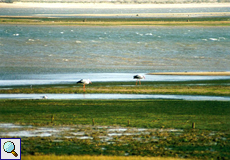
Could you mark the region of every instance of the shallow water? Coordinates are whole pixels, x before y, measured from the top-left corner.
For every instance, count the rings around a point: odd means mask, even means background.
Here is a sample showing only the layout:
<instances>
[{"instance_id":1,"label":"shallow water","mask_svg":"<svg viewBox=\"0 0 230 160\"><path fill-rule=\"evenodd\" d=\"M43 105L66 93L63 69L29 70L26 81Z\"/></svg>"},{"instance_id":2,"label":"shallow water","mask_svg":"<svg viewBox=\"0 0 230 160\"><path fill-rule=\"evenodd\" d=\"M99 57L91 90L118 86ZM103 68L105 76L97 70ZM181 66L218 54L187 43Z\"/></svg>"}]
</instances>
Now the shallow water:
<instances>
[{"instance_id":1,"label":"shallow water","mask_svg":"<svg viewBox=\"0 0 230 160\"><path fill-rule=\"evenodd\" d=\"M32 85L55 84L76 84L77 81L81 79L89 79L93 82L91 83L98 82L106 82L133 81L135 85L135 79L133 79L134 73L78 73L74 74L34 74L28 75L30 74L12 75L9 79L5 79L1 80L0 78L0 88L4 87L5 86L12 86L23 85L27 86ZM167 82L174 81L181 81L200 80L215 80L226 79L230 79L230 76L180 76L174 75L176 76L170 75L146 75L143 73L138 73L144 75L145 75L145 79L141 80L142 81L163 81Z\"/></svg>"},{"instance_id":2,"label":"shallow water","mask_svg":"<svg viewBox=\"0 0 230 160\"><path fill-rule=\"evenodd\" d=\"M116 27L112 26L108 27L54 26L30 26L0 25L0 86L23 85L74 83L79 80L85 78L94 81L133 81L133 75L140 73L143 74L153 72L158 72L213 71L229 71L230 67L230 27L160 27L148 26ZM174 81L216 79L229 79L229 77L197 76L150 76L146 75L146 81Z\"/></svg>"},{"instance_id":3,"label":"shallow water","mask_svg":"<svg viewBox=\"0 0 230 160\"><path fill-rule=\"evenodd\" d=\"M148 134L151 132L149 131L156 132L156 131L163 132L175 132L180 133L184 131L180 129L161 129L153 128L155 129L134 128L130 127L108 126L97 126L83 125L79 125L55 127L43 127L29 126L15 125L11 123L0 123L0 136L6 136L15 137L13 136L22 137L52 137L50 136L57 137L71 138L86 139L92 139L94 138L90 136L86 136L86 135L90 135L93 133L97 132L99 133L98 139L99 137L101 141L105 142L109 141L114 140L114 136L120 136L125 135L123 136L138 135ZM55 142L60 142L63 140L55 140ZM103 133L103 135L99 135L102 133ZM6 127L9 126L11 127Z\"/></svg>"},{"instance_id":4,"label":"shallow water","mask_svg":"<svg viewBox=\"0 0 230 160\"><path fill-rule=\"evenodd\" d=\"M0 79L21 79L21 74L37 75L35 74L82 73L144 73L160 71L229 71L230 65L230 27L156 27L150 26L114 27L92 27L70 26L28 26L0 25L0 57Z\"/></svg>"},{"instance_id":5,"label":"shallow water","mask_svg":"<svg viewBox=\"0 0 230 160\"><path fill-rule=\"evenodd\" d=\"M230 101L230 97L224 96L206 96L186 95L160 95L142 94L0 94L0 99L64 99L62 100L67 99L167 99L184 100L203 101Z\"/></svg>"},{"instance_id":6,"label":"shallow water","mask_svg":"<svg viewBox=\"0 0 230 160\"><path fill-rule=\"evenodd\" d=\"M208 8L204 7L201 7L197 8L117 8L113 9L109 8L110 9L102 8L97 8L99 9L91 8L40 8L1 8L0 13L0 15L17 16L22 16L53 17L63 17L70 18L74 17L75 18L82 14L106 14L104 15L112 14L116 14L116 17L127 17L119 14L134 14L130 16L132 17L136 17L136 14L151 13L201 13L222 12L230 12L230 8L228 7L212 7ZM91 17L86 15L84 16L80 16L83 18L87 18ZM101 16L97 16L95 17L99 17Z\"/></svg>"}]
</instances>

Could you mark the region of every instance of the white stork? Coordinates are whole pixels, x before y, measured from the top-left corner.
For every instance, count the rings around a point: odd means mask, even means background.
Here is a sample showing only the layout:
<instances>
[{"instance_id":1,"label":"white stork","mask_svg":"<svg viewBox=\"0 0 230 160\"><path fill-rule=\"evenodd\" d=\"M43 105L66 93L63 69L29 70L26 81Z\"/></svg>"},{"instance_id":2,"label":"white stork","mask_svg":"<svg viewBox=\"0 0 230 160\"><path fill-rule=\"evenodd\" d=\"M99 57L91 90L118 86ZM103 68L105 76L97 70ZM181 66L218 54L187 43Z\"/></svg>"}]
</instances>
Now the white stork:
<instances>
[{"instance_id":1,"label":"white stork","mask_svg":"<svg viewBox=\"0 0 230 160\"><path fill-rule=\"evenodd\" d=\"M137 79L136 84L137 85L139 79L139 84L141 85L141 80L140 82L141 79L145 79L145 76L141 75L136 75L132 78Z\"/></svg>"},{"instance_id":2,"label":"white stork","mask_svg":"<svg viewBox=\"0 0 230 160\"><path fill-rule=\"evenodd\" d=\"M42 99L46 99L49 98L45 95L46 96L42 96Z\"/></svg>"},{"instance_id":3,"label":"white stork","mask_svg":"<svg viewBox=\"0 0 230 160\"><path fill-rule=\"evenodd\" d=\"M83 90L85 93L85 85L90 84L88 83L93 83L88 79L82 79L76 83L79 84L77 83L83 84Z\"/></svg>"}]
</instances>

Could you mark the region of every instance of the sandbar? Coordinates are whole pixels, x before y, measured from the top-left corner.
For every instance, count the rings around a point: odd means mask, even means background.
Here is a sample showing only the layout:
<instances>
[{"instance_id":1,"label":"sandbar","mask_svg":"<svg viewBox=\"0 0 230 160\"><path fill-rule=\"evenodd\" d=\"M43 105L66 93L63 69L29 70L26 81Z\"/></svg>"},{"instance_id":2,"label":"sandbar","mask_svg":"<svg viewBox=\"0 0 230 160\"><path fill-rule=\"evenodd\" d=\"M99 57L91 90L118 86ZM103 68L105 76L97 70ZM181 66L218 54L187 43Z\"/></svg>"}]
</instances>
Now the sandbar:
<instances>
[{"instance_id":1,"label":"sandbar","mask_svg":"<svg viewBox=\"0 0 230 160\"><path fill-rule=\"evenodd\" d=\"M126 4L106 3L29 3L15 2L13 3L0 3L0 8L103 8L107 9L110 8L201 8L220 7L230 7L230 3L198 3L178 4Z\"/></svg>"},{"instance_id":2,"label":"sandbar","mask_svg":"<svg viewBox=\"0 0 230 160\"><path fill-rule=\"evenodd\" d=\"M155 73L148 73L148 75L181 75L196 76L230 76L230 72L157 72Z\"/></svg>"}]
</instances>

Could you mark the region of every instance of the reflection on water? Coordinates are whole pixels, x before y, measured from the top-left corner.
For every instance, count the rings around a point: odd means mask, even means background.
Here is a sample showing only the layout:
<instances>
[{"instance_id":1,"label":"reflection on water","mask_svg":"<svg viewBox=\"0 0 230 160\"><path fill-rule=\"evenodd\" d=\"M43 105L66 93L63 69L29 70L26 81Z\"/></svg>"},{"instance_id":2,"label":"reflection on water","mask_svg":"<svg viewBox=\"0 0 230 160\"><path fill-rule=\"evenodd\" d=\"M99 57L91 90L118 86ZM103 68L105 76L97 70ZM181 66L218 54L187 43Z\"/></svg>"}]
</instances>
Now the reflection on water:
<instances>
[{"instance_id":1,"label":"reflection on water","mask_svg":"<svg viewBox=\"0 0 230 160\"><path fill-rule=\"evenodd\" d=\"M0 99L44 99L45 96L45 99L91 99L171 99L188 100L207 101L230 101L230 97L218 96L206 96L186 95L160 95L142 94L0 94Z\"/></svg>"}]
</instances>

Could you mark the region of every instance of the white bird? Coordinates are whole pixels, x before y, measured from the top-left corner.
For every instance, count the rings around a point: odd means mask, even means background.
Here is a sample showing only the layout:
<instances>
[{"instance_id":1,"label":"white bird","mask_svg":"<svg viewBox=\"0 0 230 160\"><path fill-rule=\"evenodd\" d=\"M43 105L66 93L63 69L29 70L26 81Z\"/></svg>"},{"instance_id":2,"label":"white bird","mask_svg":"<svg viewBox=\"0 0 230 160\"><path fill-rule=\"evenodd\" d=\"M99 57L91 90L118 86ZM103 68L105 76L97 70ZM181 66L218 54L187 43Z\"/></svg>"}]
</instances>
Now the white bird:
<instances>
[{"instance_id":1,"label":"white bird","mask_svg":"<svg viewBox=\"0 0 230 160\"><path fill-rule=\"evenodd\" d=\"M46 99L49 98L45 95L46 96L42 96L42 99Z\"/></svg>"},{"instance_id":2,"label":"white bird","mask_svg":"<svg viewBox=\"0 0 230 160\"><path fill-rule=\"evenodd\" d=\"M85 85L90 84L88 83L93 83L88 79L82 79L76 83L79 84L77 83L83 84L83 91L85 91Z\"/></svg>"},{"instance_id":3,"label":"white bird","mask_svg":"<svg viewBox=\"0 0 230 160\"><path fill-rule=\"evenodd\" d=\"M145 76L141 75L136 75L132 78L137 79L136 84L136 86L139 79L139 84L141 85L141 80L140 82L141 79L145 79Z\"/></svg>"}]
</instances>

